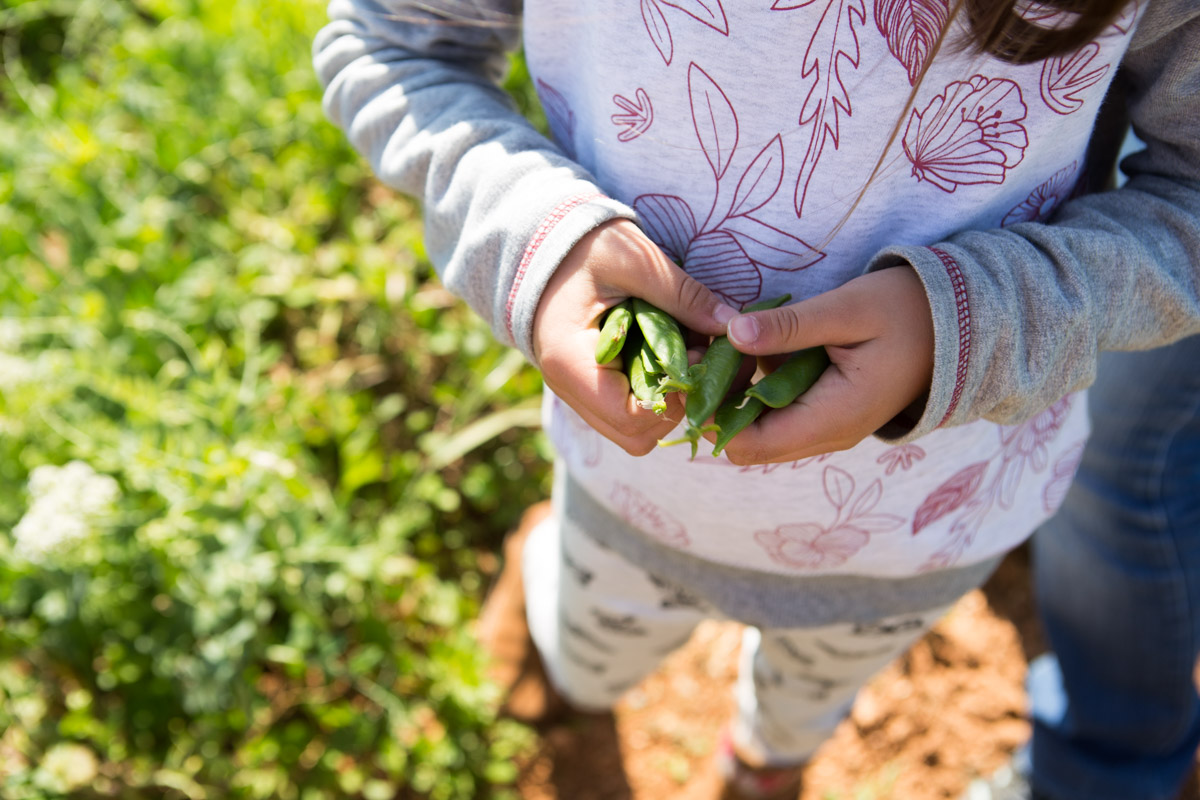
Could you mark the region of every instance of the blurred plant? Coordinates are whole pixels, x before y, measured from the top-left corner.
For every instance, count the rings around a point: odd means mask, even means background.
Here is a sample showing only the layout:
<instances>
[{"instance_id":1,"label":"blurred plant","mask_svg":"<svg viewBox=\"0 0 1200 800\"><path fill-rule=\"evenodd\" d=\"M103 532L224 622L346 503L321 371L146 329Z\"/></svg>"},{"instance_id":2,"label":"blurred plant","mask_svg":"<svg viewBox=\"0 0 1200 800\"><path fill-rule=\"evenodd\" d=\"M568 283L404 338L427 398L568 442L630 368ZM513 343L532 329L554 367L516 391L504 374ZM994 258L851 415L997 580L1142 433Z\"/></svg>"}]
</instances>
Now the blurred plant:
<instances>
[{"instance_id":1,"label":"blurred plant","mask_svg":"<svg viewBox=\"0 0 1200 800\"><path fill-rule=\"evenodd\" d=\"M547 491L547 445L537 430L540 377L519 356L496 345L478 319L437 285L423 254L414 204L378 186L322 114L309 60L310 39L324 19L320 2L181 0L11 0L0 11L0 724L0 794L8 800L61 796L141 798L461 798L503 796L531 735L496 718L497 697L468 629L494 560L488 552L525 507ZM513 92L532 98L517 60Z\"/></svg>"}]
</instances>

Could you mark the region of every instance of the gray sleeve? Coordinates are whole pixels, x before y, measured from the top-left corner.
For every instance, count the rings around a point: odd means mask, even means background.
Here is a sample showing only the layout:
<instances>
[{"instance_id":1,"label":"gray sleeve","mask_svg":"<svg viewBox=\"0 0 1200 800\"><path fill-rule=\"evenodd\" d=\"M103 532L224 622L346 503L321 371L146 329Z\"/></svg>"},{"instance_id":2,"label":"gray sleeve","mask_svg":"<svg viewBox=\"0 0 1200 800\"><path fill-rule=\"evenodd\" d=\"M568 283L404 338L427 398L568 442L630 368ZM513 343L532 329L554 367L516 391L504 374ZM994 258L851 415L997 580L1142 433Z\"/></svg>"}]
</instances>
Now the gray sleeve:
<instances>
[{"instance_id":1,"label":"gray sleeve","mask_svg":"<svg viewBox=\"0 0 1200 800\"><path fill-rule=\"evenodd\" d=\"M426 251L445 285L488 321L499 341L518 346L532 361L532 320L543 288L565 253L587 232L608 219L634 216L632 209L605 196L592 177L528 124L497 84L506 64L506 53L520 42L520 0L441 0L437 2L402 2L398 0L331 0L328 23L314 40L314 66L325 89L324 110L387 185L417 198L423 206Z\"/></svg>"},{"instance_id":2,"label":"gray sleeve","mask_svg":"<svg viewBox=\"0 0 1200 800\"><path fill-rule=\"evenodd\" d=\"M1200 332L1200 6L1192 0L1166 0L1150 4L1121 67L1128 82L1129 111L1134 130L1147 147L1121 163L1129 179L1122 188L1078 198L1064 205L1049 224L1025 223L1005 229L961 233L931 247L890 247L877 254L867 269L910 263L923 279L934 314L935 362L931 392L919 420L896 420L877 434L888 441L909 441L934 429L984 419L1010 424L1029 418L1064 395L1092 384L1100 351L1150 349Z\"/></svg>"}]
</instances>

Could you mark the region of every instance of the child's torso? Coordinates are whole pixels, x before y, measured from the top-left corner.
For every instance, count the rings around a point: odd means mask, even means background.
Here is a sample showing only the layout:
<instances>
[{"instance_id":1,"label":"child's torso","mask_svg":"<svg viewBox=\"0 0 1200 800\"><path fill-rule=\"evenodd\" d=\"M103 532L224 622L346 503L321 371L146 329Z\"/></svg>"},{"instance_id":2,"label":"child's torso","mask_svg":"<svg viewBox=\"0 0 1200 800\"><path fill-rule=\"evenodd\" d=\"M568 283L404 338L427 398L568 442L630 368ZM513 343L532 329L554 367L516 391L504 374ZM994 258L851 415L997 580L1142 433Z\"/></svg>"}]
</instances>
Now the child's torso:
<instances>
[{"instance_id":1,"label":"child's torso","mask_svg":"<svg viewBox=\"0 0 1200 800\"><path fill-rule=\"evenodd\" d=\"M1095 41L1066 56L1024 66L946 48L917 80L948 13L944 1L875 0L613 0L600 11L562 0L526 0L526 55L553 132L561 146L594 174L606 192L636 208L647 234L697 278L736 306L787 292L800 300L855 278L873 254L887 244L932 244L961 229L989 229L1046 218L1075 188L1097 110L1132 33L1138 3ZM563 460L593 494L654 536L706 558L762 570L903 575L937 566L977 561L1018 544L1055 508L1086 438L1086 405L1077 397L1014 429L983 422L936 432L914 444L895 448L870 439L851 451L776 467L742 469L704 456L689 464L681 447L636 460L587 429L563 404L550 401L548 423Z\"/></svg>"}]
</instances>

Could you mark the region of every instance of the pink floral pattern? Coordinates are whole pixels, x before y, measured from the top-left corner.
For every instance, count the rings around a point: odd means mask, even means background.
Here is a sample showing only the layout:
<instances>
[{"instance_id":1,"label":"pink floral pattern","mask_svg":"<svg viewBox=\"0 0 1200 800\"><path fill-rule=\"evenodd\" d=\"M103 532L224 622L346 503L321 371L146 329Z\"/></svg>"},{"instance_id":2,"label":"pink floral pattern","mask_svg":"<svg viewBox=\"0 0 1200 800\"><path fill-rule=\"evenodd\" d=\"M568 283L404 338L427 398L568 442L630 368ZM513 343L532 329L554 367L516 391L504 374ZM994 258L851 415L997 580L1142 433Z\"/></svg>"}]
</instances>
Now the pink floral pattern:
<instances>
[{"instance_id":1,"label":"pink floral pattern","mask_svg":"<svg viewBox=\"0 0 1200 800\"><path fill-rule=\"evenodd\" d=\"M574 135L575 131L575 115L569 103L563 94L551 85L539 78L536 82L536 90L547 117L547 121L554 139L567 155L574 159L575 155Z\"/></svg>"},{"instance_id":2,"label":"pink floral pattern","mask_svg":"<svg viewBox=\"0 0 1200 800\"><path fill-rule=\"evenodd\" d=\"M854 26L865 23L866 11L862 0L775 0L771 9L785 11L815 6L819 13L811 12L816 19L811 36L800 63L802 85L807 86L798 121L800 128L809 127L809 139L800 167L794 196L795 214L801 217L809 185L827 142L837 149L839 137L839 114L852 115L851 101L842 76L843 68L857 69L860 61L858 36Z\"/></svg>"},{"instance_id":3,"label":"pink floral pattern","mask_svg":"<svg viewBox=\"0 0 1200 800\"><path fill-rule=\"evenodd\" d=\"M1057 459L1052 469L1050 481L1046 484L1043 490L1043 508L1047 514L1053 514L1062 504L1073 481L1082 458L1085 442L1081 441L1072 446Z\"/></svg>"},{"instance_id":4,"label":"pink floral pattern","mask_svg":"<svg viewBox=\"0 0 1200 800\"><path fill-rule=\"evenodd\" d=\"M810 521L782 525L772 530L760 530L755 533L755 540L775 563L794 569L805 570L843 565L868 543L872 534L886 533L903 526L903 518L889 514L871 513L883 494L882 482L877 478L855 498L855 480L848 472L828 465L823 472L823 485L825 496L835 510L834 520L826 526Z\"/></svg>"},{"instance_id":5,"label":"pink floral pattern","mask_svg":"<svg viewBox=\"0 0 1200 800\"><path fill-rule=\"evenodd\" d=\"M613 101L622 112L609 117L613 124L621 128L617 138L622 142L630 142L643 134L652 126L654 119L653 106L647 93L641 88L637 88L634 101L620 95L614 95Z\"/></svg>"},{"instance_id":6,"label":"pink floral pattern","mask_svg":"<svg viewBox=\"0 0 1200 800\"><path fill-rule=\"evenodd\" d=\"M917 535L932 522L958 512L951 524L946 541L923 566L922 571L952 567L972 543L984 520L994 507L1012 509L1018 487L1027 467L1034 473L1044 472L1049 463L1049 445L1063 428L1072 406L1073 395L1060 400L1048 409L1025 423L1000 429L1000 447L994 456L966 467L932 492L919 508L913 522L913 536Z\"/></svg>"},{"instance_id":7,"label":"pink floral pattern","mask_svg":"<svg viewBox=\"0 0 1200 800\"><path fill-rule=\"evenodd\" d=\"M635 528L645 532L659 541L672 547L685 548L690 544L690 539L684 526L678 520L651 501L635 488L617 481L613 486L611 500L618 515Z\"/></svg>"},{"instance_id":8,"label":"pink floral pattern","mask_svg":"<svg viewBox=\"0 0 1200 800\"><path fill-rule=\"evenodd\" d=\"M663 7L673 8L683 12L690 17L705 24L710 28L726 36L729 32L728 22L721 0L641 0L641 12L645 28L665 64L670 65L674 54L674 44L668 17Z\"/></svg>"},{"instance_id":9,"label":"pink floral pattern","mask_svg":"<svg viewBox=\"0 0 1200 800\"><path fill-rule=\"evenodd\" d=\"M1024 222L1047 220L1057 207L1070 196L1074 188L1078 162L1073 162L1057 172L1049 179L1034 189L1026 199L1011 209L1001 222L1002 227Z\"/></svg>"},{"instance_id":10,"label":"pink floral pattern","mask_svg":"<svg viewBox=\"0 0 1200 800\"><path fill-rule=\"evenodd\" d=\"M925 450L918 445L909 443L892 447L887 450L876 459L876 463L886 465L885 475L891 475L898 470L908 471L915 462L923 459L926 455Z\"/></svg>"},{"instance_id":11,"label":"pink floral pattern","mask_svg":"<svg viewBox=\"0 0 1200 800\"><path fill-rule=\"evenodd\" d=\"M1047 59L1043 63L1040 81L1041 96L1046 105L1057 114L1066 115L1078 110L1085 104L1080 94L1100 82L1109 71L1109 64L1093 66L1093 62L1100 51L1100 46L1094 42L1089 42L1076 52Z\"/></svg>"},{"instance_id":12,"label":"pink floral pattern","mask_svg":"<svg viewBox=\"0 0 1200 800\"><path fill-rule=\"evenodd\" d=\"M1008 79L975 75L968 82L953 81L921 111L912 111L903 139L903 147L913 166L912 175L920 181L927 181L943 191L953 193L959 186L1003 182L1009 170L1021 162L1028 143L1026 128L1021 124L1028 112L1019 85Z\"/></svg>"},{"instance_id":13,"label":"pink floral pattern","mask_svg":"<svg viewBox=\"0 0 1200 800\"><path fill-rule=\"evenodd\" d=\"M949 0L874 0L874 18L878 29L888 43L889 50L906 69L910 85L915 85L936 45L938 39L947 22L949 14Z\"/></svg>"},{"instance_id":14,"label":"pink floral pattern","mask_svg":"<svg viewBox=\"0 0 1200 800\"><path fill-rule=\"evenodd\" d=\"M551 400L551 424L549 432L553 444L561 457L568 462L576 462L583 467L594 467L600 464L602 457L602 448L601 435L574 412L559 397L553 396Z\"/></svg>"},{"instance_id":15,"label":"pink floral pattern","mask_svg":"<svg viewBox=\"0 0 1200 800\"><path fill-rule=\"evenodd\" d=\"M700 223L687 200L674 195L643 194L633 200L647 235L692 276L732 304L743 305L758 298L762 287L762 269L794 271L806 268L824 257L801 239L759 220L754 214L776 196L784 175L784 152L780 135L771 139L738 177L731 196L721 188L731 183L729 169L738 147L740 131L735 109L722 89L702 68L692 63L687 74L694 130L715 181L712 206L706 218ZM717 206L723 196L729 197L728 207Z\"/></svg>"}]
</instances>

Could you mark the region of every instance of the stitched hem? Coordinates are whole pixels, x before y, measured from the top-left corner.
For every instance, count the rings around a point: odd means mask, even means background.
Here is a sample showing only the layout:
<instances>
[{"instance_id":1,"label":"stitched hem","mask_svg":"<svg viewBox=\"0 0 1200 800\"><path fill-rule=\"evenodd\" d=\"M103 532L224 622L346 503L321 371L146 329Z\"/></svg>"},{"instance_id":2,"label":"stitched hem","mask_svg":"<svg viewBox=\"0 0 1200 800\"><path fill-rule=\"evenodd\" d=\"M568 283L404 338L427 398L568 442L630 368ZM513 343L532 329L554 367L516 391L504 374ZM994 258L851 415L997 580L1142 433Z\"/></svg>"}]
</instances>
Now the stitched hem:
<instances>
[{"instance_id":1,"label":"stitched hem","mask_svg":"<svg viewBox=\"0 0 1200 800\"><path fill-rule=\"evenodd\" d=\"M969 362L971 341L971 317L965 279L961 269L953 257L941 249L932 247L928 249L937 256L943 265L954 289L959 331L958 361L955 384L947 410L937 427L945 424L955 411L965 385Z\"/></svg>"},{"instance_id":2,"label":"stitched hem","mask_svg":"<svg viewBox=\"0 0 1200 800\"><path fill-rule=\"evenodd\" d=\"M518 266L506 305L505 327L510 337L515 339L512 326L513 311L519 290L527 270L530 264L545 240L556 226L560 222L574 209L581 205L605 196L597 192L573 196L559 203L539 225L524 252Z\"/></svg>"}]
</instances>

